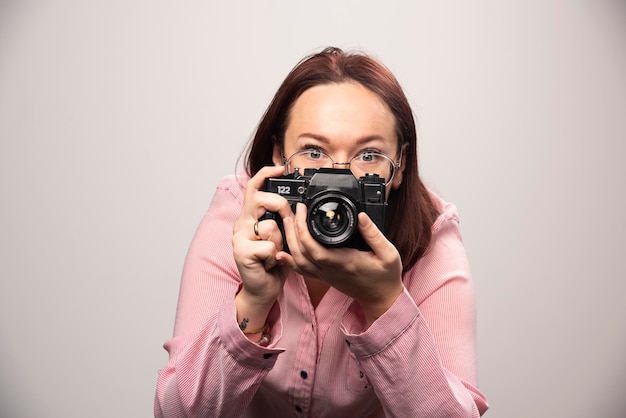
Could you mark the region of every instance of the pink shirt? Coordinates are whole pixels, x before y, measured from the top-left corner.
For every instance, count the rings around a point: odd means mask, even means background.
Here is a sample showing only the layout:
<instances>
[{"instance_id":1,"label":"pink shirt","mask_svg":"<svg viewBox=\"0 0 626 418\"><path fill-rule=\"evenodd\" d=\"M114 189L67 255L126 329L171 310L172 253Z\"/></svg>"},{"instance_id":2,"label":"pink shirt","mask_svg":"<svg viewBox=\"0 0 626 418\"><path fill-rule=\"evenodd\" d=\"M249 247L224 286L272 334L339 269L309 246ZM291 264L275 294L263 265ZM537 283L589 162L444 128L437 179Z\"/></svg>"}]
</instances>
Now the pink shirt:
<instances>
[{"instance_id":1,"label":"pink shirt","mask_svg":"<svg viewBox=\"0 0 626 418\"><path fill-rule=\"evenodd\" d=\"M184 266L173 338L164 344L171 357L159 375L154 412L156 417L442 417L478 417L488 408L486 400L476 387L475 314L473 287L468 263L459 230L456 207L440 200L442 211L432 228L433 236L430 250L404 277L405 289L392 307L366 330L358 303L333 288L329 289L317 307L312 307L303 278L294 272L289 276L268 320L271 327L271 344L264 348L248 340L238 327L234 299L241 282L232 254L232 228L241 210L246 177L229 176L220 183L212 202L193 239Z\"/></svg>"}]
</instances>

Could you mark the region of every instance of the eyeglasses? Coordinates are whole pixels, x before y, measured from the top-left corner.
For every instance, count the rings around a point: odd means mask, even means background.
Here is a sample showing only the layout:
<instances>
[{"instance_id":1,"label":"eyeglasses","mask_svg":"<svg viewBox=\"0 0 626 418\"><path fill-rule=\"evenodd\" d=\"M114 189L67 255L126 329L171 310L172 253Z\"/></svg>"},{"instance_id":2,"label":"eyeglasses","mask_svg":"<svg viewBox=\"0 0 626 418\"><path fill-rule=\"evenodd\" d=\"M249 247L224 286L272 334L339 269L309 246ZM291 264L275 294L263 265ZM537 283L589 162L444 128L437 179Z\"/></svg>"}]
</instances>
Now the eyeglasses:
<instances>
[{"instance_id":1,"label":"eyeglasses","mask_svg":"<svg viewBox=\"0 0 626 418\"><path fill-rule=\"evenodd\" d=\"M293 173L296 168L304 169L309 168L319 169L320 168L333 168L337 165L343 168L349 168L357 178L367 174L376 174L386 179L385 185L389 186L393 179L395 172L400 168L402 156L402 149L400 149L400 154L397 160L382 152L374 150L365 150L360 152L347 162L336 162L327 154L319 148L311 147L296 152L286 159L283 157L283 162L287 174Z\"/></svg>"}]
</instances>

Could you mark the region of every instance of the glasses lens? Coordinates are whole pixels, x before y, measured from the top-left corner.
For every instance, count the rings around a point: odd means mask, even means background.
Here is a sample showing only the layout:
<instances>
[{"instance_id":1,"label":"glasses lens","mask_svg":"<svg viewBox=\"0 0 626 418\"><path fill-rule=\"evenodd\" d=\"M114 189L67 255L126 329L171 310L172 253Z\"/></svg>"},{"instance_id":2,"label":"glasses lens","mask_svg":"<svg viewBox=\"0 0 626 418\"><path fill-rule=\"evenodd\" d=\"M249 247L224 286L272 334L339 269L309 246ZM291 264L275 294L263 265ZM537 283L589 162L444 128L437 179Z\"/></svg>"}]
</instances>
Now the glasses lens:
<instances>
[{"instance_id":1,"label":"glasses lens","mask_svg":"<svg viewBox=\"0 0 626 418\"><path fill-rule=\"evenodd\" d=\"M389 185L395 173L396 165L393 159L386 154L378 151L370 150L364 151L358 154L347 163L335 163L332 158L319 148L310 148L298 151L290 156L285 162L287 173L293 173L296 167L302 170L309 168L317 169L322 168L332 168L336 165L342 165L342 168L350 168L355 176L358 178L367 174L376 174L385 179L387 185Z\"/></svg>"},{"instance_id":2,"label":"glasses lens","mask_svg":"<svg viewBox=\"0 0 626 418\"><path fill-rule=\"evenodd\" d=\"M287 169L289 173L293 172L295 168L305 169L306 168L312 168L317 169L325 167L333 167L332 159L321 150L312 148L299 151L293 154L286 162Z\"/></svg>"},{"instance_id":3,"label":"glasses lens","mask_svg":"<svg viewBox=\"0 0 626 418\"><path fill-rule=\"evenodd\" d=\"M395 169L395 165L393 159L386 154L376 151L364 151L355 156L350 162L350 166L357 177L358 176L362 176L366 174L377 174L381 177L385 178L387 185L393 177Z\"/></svg>"}]
</instances>

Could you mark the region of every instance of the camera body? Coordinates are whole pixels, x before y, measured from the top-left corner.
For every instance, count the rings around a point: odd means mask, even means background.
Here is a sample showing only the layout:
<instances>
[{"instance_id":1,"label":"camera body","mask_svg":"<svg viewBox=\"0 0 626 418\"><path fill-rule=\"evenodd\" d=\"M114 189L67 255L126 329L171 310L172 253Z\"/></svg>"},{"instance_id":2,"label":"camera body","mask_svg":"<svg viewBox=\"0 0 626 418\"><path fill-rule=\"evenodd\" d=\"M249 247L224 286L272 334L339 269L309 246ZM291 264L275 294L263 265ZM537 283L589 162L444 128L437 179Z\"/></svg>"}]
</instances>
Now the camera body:
<instances>
[{"instance_id":1,"label":"camera body","mask_svg":"<svg viewBox=\"0 0 626 418\"><path fill-rule=\"evenodd\" d=\"M307 225L312 236L319 242L328 247L339 247L354 248L364 251L370 250L358 231L358 212L365 212L383 233L385 232L386 198L384 178L376 174L368 174L357 180L349 169L322 168L318 169L305 169L303 174L297 167L293 173L276 178L266 178L264 191L279 194L288 200L294 213L297 202L303 202L307 207ZM282 221L279 215L273 212L267 212L261 219L272 219L276 221L283 236L284 249L288 252Z\"/></svg>"}]
</instances>

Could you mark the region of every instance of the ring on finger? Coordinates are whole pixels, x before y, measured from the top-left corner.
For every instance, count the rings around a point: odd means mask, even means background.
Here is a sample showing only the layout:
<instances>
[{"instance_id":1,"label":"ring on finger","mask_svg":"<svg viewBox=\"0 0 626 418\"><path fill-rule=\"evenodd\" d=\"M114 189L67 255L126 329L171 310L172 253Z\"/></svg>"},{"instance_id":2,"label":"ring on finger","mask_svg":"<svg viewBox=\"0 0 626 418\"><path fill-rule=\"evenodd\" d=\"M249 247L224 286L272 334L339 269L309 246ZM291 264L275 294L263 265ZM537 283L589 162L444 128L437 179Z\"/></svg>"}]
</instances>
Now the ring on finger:
<instances>
[{"instance_id":1,"label":"ring on finger","mask_svg":"<svg viewBox=\"0 0 626 418\"><path fill-rule=\"evenodd\" d=\"M255 221L254 225L253 226L254 233L256 237L257 240L261 240L262 239L259 233L258 225L258 221Z\"/></svg>"}]
</instances>

